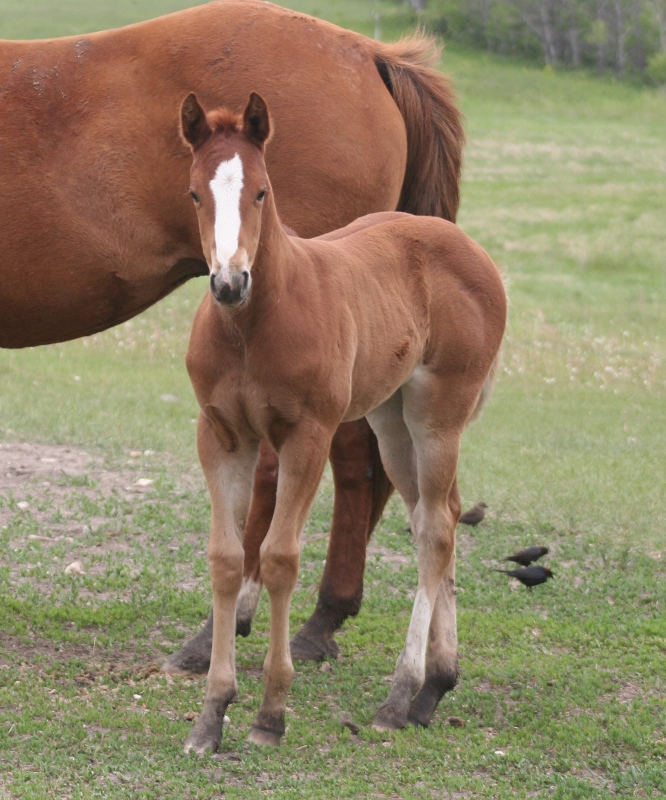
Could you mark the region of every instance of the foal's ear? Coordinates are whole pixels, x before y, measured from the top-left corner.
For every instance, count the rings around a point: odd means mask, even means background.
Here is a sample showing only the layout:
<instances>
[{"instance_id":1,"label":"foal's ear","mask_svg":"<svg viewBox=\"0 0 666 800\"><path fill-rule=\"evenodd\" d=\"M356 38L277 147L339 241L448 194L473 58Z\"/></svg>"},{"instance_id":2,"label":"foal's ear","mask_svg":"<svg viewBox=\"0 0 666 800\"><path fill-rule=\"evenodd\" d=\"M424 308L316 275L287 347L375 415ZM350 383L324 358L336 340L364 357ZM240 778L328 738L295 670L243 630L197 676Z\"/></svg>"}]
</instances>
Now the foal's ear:
<instances>
[{"instance_id":1,"label":"foal's ear","mask_svg":"<svg viewBox=\"0 0 666 800\"><path fill-rule=\"evenodd\" d=\"M270 124L270 120L267 106L263 98L255 92L252 92L249 100L243 114L243 135L261 147L268 139L271 133Z\"/></svg>"},{"instance_id":2,"label":"foal's ear","mask_svg":"<svg viewBox=\"0 0 666 800\"><path fill-rule=\"evenodd\" d=\"M181 109L181 133L185 141L194 149L200 147L208 138L211 134L212 130L207 120L205 112L199 103L194 93L190 93L183 102Z\"/></svg>"}]
</instances>

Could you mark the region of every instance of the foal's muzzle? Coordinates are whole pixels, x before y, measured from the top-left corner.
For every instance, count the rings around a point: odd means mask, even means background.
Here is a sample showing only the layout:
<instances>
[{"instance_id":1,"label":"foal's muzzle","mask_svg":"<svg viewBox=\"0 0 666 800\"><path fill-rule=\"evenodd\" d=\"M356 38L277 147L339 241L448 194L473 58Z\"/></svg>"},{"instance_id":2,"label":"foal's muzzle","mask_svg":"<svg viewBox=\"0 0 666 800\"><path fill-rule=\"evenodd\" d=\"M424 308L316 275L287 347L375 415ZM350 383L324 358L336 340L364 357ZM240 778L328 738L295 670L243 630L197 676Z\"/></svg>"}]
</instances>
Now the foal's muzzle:
<instances>
[{"instance_id":1,"label":"foal's muzzle","mask_svg":"<svg viewBox=\"0 0 666 800\"><path fill-rule=\"evenodd\" d=\"M246 269L233 274L231 278L231 282L224 281L219 273L210 275L210 288L213 295L220 304L233 307L245 304L248 300L250 288L250 273Z\"/></svg>"}]
</instances>

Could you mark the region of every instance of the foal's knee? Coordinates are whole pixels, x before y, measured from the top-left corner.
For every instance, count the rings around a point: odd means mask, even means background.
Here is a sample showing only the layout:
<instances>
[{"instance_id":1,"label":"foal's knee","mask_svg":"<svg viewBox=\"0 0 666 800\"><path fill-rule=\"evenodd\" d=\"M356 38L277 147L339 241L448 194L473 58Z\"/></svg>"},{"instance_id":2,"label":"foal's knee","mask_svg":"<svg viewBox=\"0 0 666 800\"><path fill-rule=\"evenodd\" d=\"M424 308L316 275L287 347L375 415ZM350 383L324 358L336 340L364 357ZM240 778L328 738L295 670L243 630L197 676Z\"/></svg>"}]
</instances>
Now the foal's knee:
<instances>
[{"instance_id":1,"label":"foal's knee","mask_svg":"<svg viewBox=\"0 0 666 800\"><path fill-rule=\"evenodd\" d=\"M231 547L225 548L214 546L209 546L208 556L209 560L211 584L214 592L225 594L237 595L240 590L243 572L244 554L241 546L234 543Z\"/></svg>"},{"instance_id":2,"label":"foal's knee","mask_svg":"<svg viewBox=\"0 0 666 800\"><path fill-rule=\"evenodd\" d=\"M293 546L264 542L260 552L260 566L261 578L269 593L275 593L285 589L291 591L297 582L300 551L297 544Z\"/></svg>"}]
</instances>

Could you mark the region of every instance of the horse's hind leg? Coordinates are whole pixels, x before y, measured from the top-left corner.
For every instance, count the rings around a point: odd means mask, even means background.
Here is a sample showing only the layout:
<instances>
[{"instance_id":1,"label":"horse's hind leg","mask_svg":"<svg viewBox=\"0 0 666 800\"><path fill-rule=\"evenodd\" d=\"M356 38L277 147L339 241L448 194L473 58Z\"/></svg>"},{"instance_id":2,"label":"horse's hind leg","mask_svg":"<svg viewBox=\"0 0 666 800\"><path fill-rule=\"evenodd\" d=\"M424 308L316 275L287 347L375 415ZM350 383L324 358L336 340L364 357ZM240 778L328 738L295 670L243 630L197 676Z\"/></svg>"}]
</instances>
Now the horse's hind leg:
<instances>
[{"instance_id":1,"label":"horse's hind leg","mask_svg":"<svg viewBox=\"0 0 666 800\"><path fill-rule=\"evenodd\" d=\"M451 629L455 630L455 616L451 617L451 606L448 589L439 598L440 588L445 575L452 576L455 551L455 526L460 511L455 480L460 436L466 419L466 414L459 414L460 419L441 420L438 413L429 413L428 399L432 398L436 409L445 391L442 387L407 386L402 388L403 419L414 446L416 468L401 476L394 476L387 464L387 470L401 494L407 488L406 504L411 507L415 494L418 499L411 514L413 530L418 550L418 584L405 645L397 663L392 687L388 697L377 712L373 725L379 729L403 728L408 722L413 698L421 688L429 699L434 694L427 678L439 678L439 650L431 648L430 667L426 668L429 635L443 627L449 632L448 642L452 644ZM378 431L382 454L392 448L391 441L385 442ZM389 434L402 440L404 436L396 422ZM410 479L417 482L416 492L411 488ZM436 608L435 627L430 628Z\"/></svg>"},{"instance_id":2,"label":"horse's hind leg","mask_svg":"<svg viewBox=\"0 0 666 800\"><path fill-rule=\"evenodd\" d=\"M428 726L443 694L453 689L457 681L458 675L455 570L455 550L446 567L438 591L429 632L425 681L410 703L408 719L413 724ZM460 503L457 487L455 483L449 499L449 504L453 519L457 520L460 514Z\"/></svg>"},{"instance_id":3,"label":"horse's hind leg","mask_svg":"<svg viewBox=\"0 0 666 800\"><path fill-rule=\"evenodd\" d=\"M330 456L335 488L334 509L327 558L316 607L312 616L291 639L291 653L293 659L318 661L328 656L337 657L339 647L332 636L348 616L355 616L360 608L363 592L363 579L369 535L393 489L382 468L374 435L365 419L340 425L332 441Z\"/></svg>"}]
</instances>

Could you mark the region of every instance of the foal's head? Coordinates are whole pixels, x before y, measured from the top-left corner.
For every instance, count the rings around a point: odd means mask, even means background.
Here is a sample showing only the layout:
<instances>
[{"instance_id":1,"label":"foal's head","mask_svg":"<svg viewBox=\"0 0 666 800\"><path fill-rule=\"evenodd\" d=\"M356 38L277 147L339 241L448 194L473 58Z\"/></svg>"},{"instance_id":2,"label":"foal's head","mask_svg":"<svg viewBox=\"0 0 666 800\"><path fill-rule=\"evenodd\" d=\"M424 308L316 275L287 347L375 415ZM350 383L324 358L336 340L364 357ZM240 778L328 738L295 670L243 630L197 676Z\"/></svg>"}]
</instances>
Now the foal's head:
<instances>
[{"instance_id":1,"label":"foal's head","mask_svg":"<svg viewBox=\"0 0 666 800\"><path fill-rule=\"evenodd\" d=\"M204 254L210 269L210 288L217 301L227 306L240 306L248 300L251 284L251 271L258 246L263 202L269 187L263 156L263 147L270 134L270 123L266 104L258 94L252 93L243 114L239 116L225 109L214 111L207 115L192 93L184 100L181 111L181 131L193 154L190 183L190 192L196 208Z\"/></svg>"}]
</instances>

